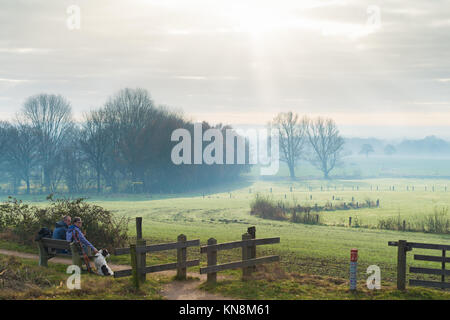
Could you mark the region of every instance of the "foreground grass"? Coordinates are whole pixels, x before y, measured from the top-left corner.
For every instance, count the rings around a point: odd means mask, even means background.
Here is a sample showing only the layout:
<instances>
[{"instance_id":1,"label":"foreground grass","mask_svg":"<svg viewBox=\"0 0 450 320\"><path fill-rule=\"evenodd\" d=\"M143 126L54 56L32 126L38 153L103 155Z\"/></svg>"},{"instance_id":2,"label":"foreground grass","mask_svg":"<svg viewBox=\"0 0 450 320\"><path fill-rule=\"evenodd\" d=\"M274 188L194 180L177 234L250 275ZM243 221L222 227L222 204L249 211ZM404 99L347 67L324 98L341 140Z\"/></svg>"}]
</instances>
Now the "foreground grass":
<instances>
[{"instance_id":1,"label":"foreground grass","mask_svg":"<svg viewBox=\"0 0 450 320\"><path fill-rule=\"evenodd\" d=\"M154 300L163 298L158 293L160 289L161 282L151 279L149 279L138 291L133 288L129 278L116 279L108 277L102 277L85 273L81 274L81 289L77 290L71 290L67 288L66 281L69 276L66 272L67 265L53 264L49 264L48 268L39 267L37 261L0 255L0 299L12 299L16 300L29 299L37 299L41 300L50 299L63 300L104 299L102 300L111 299L132 300L145 299Z\"/></svg>"},{"instance_id":2,"label":"foreground grass","mask_svg":"<svg viewBox=\"0 0 450 320\"><path fill-rule=\"evenodd\" d=\"M382 281L382 286L380 290L371 290L367 289L365 281L358 281L357 292L350 292L348 280L334 277L306 274L296 272L292 273L285 272L280 268L276 266L274 267L263 267L253 274L250 279L245 281L233 280L222 280L215 284L202 283L201 288L211 293L218 293L222 295L242 299L269 300L450 300L450 292L434 289L414 287L409 288L403 292L396 289L395 285L391 282Z\"/></svg>"}]
</instances>

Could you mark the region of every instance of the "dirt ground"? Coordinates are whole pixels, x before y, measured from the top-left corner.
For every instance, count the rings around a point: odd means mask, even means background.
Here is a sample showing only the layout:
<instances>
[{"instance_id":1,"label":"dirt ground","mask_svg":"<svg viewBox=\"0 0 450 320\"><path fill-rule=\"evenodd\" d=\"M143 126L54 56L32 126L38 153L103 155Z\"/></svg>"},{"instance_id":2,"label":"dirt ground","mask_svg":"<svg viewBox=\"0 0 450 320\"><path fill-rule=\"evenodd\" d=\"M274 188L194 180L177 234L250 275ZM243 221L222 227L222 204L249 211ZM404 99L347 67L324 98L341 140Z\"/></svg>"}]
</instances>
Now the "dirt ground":
<instances>
[{"instance_id":1,"label":"dirt ground","mask_svg":"<svg viewBox=\"0 0 450 320\"><path fill-rule=\"evenodd\" d=\"M206 275L200 275L197 273L189 273L186 275L190 278L186 281L173 281L167 284L164 284L160 294L169 300L234 300L230 298L219 295L206 292L197 288L202 282L206 281ZM0 254L19 257L27 259L38 260L40 256L33 254L0 249ZM56 257L49 260L49 263L54 263L70 265L72 263L71 259L59 257ZM169 276L171 277L176 275L176 271L163 271L150 275L151 277L165 276ZM110 268L114 271L129 269L131 266L109 264ZM218 279L222 278L220 275Z\"/></svg>"}]
</instances>

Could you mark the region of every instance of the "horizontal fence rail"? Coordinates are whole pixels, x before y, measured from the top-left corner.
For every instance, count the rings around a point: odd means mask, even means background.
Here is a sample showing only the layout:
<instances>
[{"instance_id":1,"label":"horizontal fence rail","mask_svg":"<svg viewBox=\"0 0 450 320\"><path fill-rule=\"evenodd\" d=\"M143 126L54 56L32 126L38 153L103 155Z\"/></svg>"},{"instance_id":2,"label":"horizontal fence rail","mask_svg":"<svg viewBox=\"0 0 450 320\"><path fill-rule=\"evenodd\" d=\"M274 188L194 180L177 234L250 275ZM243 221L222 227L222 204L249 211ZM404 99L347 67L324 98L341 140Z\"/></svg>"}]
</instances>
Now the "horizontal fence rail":
<instances>
[{"instance_id":1,"label":"horizontal fence rail","mask_svg":"<svg viewBox=\"0 0 450 320\"><path fill-rule=\"evenodd\" d=\"M200 260L187 260L187 248L190 247L200 246L200 240L187 240L185 235L178 235L177 242L158 244L146 246L144 240L138 238L137 244L130 244L130 248L118 248L114 250L114 255L121 255L130 254L132 269L116 271L113 277L118 278L132 276L134 285L139 288L140 283L147 281L146 280L145 274L150 273L177 269L177 279L186 279L186 268L200 265ZM146 266L146 253L152 252L165 251L167 250L177 250L177 262L150 266Z\"/></svg>"},{"instance_id":2,"label":"horizontal fence rail","mask_svg":"<svg viewBox=\"0 0 450 320\"><path fill-rule=\"evenodd\" d=\"M435 244L417 243L411 242L407 242L407 247L412 248L430 249L441 250L450 250L450 245ZM390 246L398 246L398 242L396 241L389 241L388 244Z\"/></svg>"},{"instance_id":3,"label":"horizontal fence rail","mask_svg":"<svg viewBox=\"0 0 450 320\"><path fill-rule=\"evenodd\" d=\"M200 246L200 240L196 239L198 240L190 240L183 243L184 242L176 242L163 244L159 244L151 245L143 247L137 247L136 250L137 253L146 253L162 251L176 249L189 247L196 246ZM119 249L115 249L114 255L121 255L130 254L130 248L117 248Z\"/></svg>"},{"instance_id":4,"label":"horizontal fence rail","mask_svg":"<svg viewBox=\"0 0 450 320\"><path fill-rule=\"evenodd\" d=\"M437 256L419 255L414 255L414 260L418 260L436 262L450 262L450 257L442 258L444 257Z\"/></svg>"},{"instance_id":5,"label":"horizontal fence rail","mask_svg":"<svg viewBox=\"0 0 450 320\"><path fill-rule=\"evenodd\" d=\"M445 289L450 288L450 283L446 282L445 277L450 275L450 270L446 270L446 263L450 262L450 258L446 256L446 251L450 249L450 245L420 243L408 242L405 240L389 241L388 246L398 246L397 279L397 288L401 290L405 290L406 278L406 253L414 248L421 249L439 250L442 251L442 256L422 255L414 254L414 260L432 262L441 262L441 269L434 268L414 267L409 267L409 272L415 274L421 274L441 276L441 281L435 281L412 279L409 280L409 285L414 286L421 286Z\"/></svg>"},{"instance_id":6,"label":"horizontal fence rail","mask_svg":"<svg viewBox=\"0 0 450 320\"><path fill-rule=\"evenodd\" d=\"M198 260L193 260L191 261L187 261L184 263L179 264L177 263L171 263L158 265L150 266L145 267L144 272L145 273L150 273L163 271L189 267L198 266L200 261ZM124 270L121 270L114 273L115 278L125 277L133 275L132 274L132 269L128 269Z\"/></svg>"},{"instance_id":7,"label":"horizontal fence rail","mask_svg":"<svg viewBox=\"0 0 450 320\"><path fill-rule=\"evenodd\" d=\"M207 282L214 283L217 281L217 272L231 269L242 268L242 278L245 279L254 271L257 265L265 263L276 262L280 260L279 256L271 256L256 258L256 246L258 245L273 244L280 243L280 237L256 239L256 231L255 227L250 227L245 234L242 235L242 241L237 241L217 244L217 240L213 238L210 238L207 245L200 248L200 253L207 253L207 267L200 268L200 274L207 274ZM237 248L241 248L242 252L242 260L223 264L217 264L217 255L218 251L234 249Z\"/></svg>"},{"instance_id":8,"label":"horizontal fence rail","mask_svg":"<svg viewBox=\"0 0 450 320\"><path fill-rule=\"evenodd\" d=\"M264 257L234 262L218 265L216 265L200 268L200 274L204 274L221 271L229 269L243 268L260 264L280 261L279 256L266 256L268 257Z\"/></svg>"},{"instance_id":9,"label":"horizontal fence rail","mask_svg":"<svg viewBox=\"0 0 450 320\"><path fill-rule=\"evenodd\" d=\"M445 289L450 288L450 283L446 283L434 281L419 280L411 279L410 278L409 283L410 285L414 286L418 286L431 287Z\"/></svg>"}]
</instances>

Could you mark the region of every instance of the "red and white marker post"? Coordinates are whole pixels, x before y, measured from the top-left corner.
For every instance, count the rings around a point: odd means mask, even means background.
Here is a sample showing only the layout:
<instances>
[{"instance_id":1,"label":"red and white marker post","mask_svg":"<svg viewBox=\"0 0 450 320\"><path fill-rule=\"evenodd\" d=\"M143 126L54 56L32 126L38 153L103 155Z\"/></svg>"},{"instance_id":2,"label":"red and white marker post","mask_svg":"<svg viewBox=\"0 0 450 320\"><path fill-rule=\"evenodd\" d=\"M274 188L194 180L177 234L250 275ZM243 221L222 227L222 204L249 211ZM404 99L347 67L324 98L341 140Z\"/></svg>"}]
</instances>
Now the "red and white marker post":
<instances>
[{"instance_id":1,"label":"red and white marker post","mask_svg":"<svg viewBox=\"0 0 450 320\"><path fill-rule=\"evenodd\" d=\"M355 291L357 287L357 266L358 254L358 250L356 249L351 249L350 262L350 290Z\"/></svg>"}]
</instances>

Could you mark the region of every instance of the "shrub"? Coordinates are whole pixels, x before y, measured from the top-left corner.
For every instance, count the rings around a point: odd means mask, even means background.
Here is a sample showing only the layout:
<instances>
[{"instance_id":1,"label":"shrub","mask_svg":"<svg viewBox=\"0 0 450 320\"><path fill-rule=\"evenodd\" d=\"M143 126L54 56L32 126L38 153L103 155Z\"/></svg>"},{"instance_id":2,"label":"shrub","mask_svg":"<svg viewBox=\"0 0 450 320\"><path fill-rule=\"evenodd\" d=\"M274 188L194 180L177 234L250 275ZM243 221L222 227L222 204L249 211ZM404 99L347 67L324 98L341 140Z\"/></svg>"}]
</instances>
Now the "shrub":
<instances>
[{"instance_id":1,"label":"shrub","mask_svg":"<svg viewBox=\"0 0 450 320\"><path fill-rule=\"evenodd\" d=\"M0 205L0 232L12 232L21 243L28 244L32 244L35 236L39 229L43 227L53 229L56 222L61 220L64 216L69 215L73 218L79 216L83 222L83 230L90 242L99 248L106 248L110 249L125 245L128 239L128 228L129 218L121 217L116 217L109 211L99 206L85 203L83 198L73 199L58 199L54 200L52 194L46 198L51 202L49 206L45 208L39 208L22 203L22 201L9 197L8 201Z\"/></svg>"},{"instance_id":2,"label":"shrub","mask_svg":"<svg viewBox=\"0 0 450 320\"><path fill-rule=\"evenodd\" d=\"M424 216L418 217L411 221L402 220L400 216L381 219L378 222L378 228L381 229L403 231L413 231L430 233L443 234L450 234L450 218L448 214L448 209L449 208L445 207L440 210L434 207L434 212L430 214Z\"/></svg>"},{"instance_id":3,"label":"shrub","mask_svg":"<svg viewBox=\"0 0 450 320\"><path fill-rule=\"evenodd\" d=\"M279 205L275 204L273 200L267 196L262 196L258 193L255 198L251 204L251 210L250 214L258 216L265 219L282 220L286 220L286 216L283 212L283 210Z\"/></svg>"},{"instance_id":4,"label":"shrub","mask_svg":"<svg viewBox=\"0 0 450 320\"><path fill-rule=\"evenodd\" d=\"M379 229L392 230L402 230L403 228L403 224L401 220L400 215L396 216L398 217L390 217L378 220L378 227Z\"/></svg>"},{"instance_id":5,"label":"shrub","mask_svg":"<svg viewBox=\"0 0 450 320\"><path fill-rule=\"evenodd\" d=\"M312 224L321 224L321 215L317 214L318 213L312 214L310 212L310 207L308 211L308 209L302 211L298 211L298 212L294 210L291 216L291 222L297 223Z\"/></svg>"}]
</instances>

